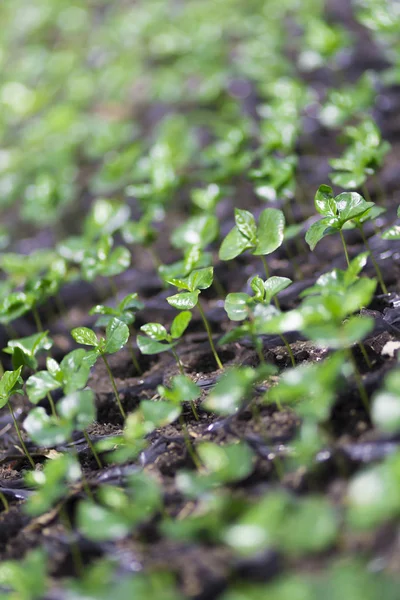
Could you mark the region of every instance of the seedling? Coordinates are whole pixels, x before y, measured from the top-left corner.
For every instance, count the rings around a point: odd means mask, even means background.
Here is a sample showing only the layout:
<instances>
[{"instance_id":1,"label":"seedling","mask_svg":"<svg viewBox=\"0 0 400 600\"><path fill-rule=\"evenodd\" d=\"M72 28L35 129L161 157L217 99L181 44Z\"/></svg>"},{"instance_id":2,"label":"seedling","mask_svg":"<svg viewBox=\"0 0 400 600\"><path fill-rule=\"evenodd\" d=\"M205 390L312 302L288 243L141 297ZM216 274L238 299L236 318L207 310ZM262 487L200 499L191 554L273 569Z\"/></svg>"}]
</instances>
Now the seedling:
<instances>
[{"instance_id":1,"label":"seedling","mask_svg":"<svg viewBox=\"0 0 400 600\"><path fill-rule=\"evenodd\" d=\"M175 308L182 311L192 310L196 305L205 327L212 352L218 368L223 369L222 363L219 357L214 344L210 325L201 304L199 297L201 291L210 287L213 281L213 266L207 268L199 269L192 271L188 277L184 278L176 278L169 280L169 283L180 289L186 290L185 292L181 292L172 296L167 297L168 303Z\"/></svg>"},{"instance_id":2,"label":"seedling","mask_svg":"<svg viewBox=\"0 0 400 600\"><path fill-rule=\"evenodd\" d=\"M306 240L312 251L323 237L338 232L341 238L347 264L349 265L349 258L347 248L343 234L343 229L345 224L355 218L360 217L373 207L374 203L368 202L359 194L355 192L343 192L335 197L331 187L326 185L321 185L318 189L314 201L315 207L318 213L322 215L322 219L312 224L306 234Z\"/></svg>"},{"instance_id":3,"label":"seedling","mask_svg":"<svg viewBox=\"0 0 400 600\"><path fill-rule=\"evenodd\" d=\"M164 326L158 323L147 323L139 329L147 336L137 335L137 344L142 354L149 355L153 355L170 350L174 357L178 366L180 372L184 375L183 365L175 349L175 347L187 328L191 320L192 316L191 312L185 310L176 316L171 325L170 334Z\"/></svg>"},{"instance_id":4,"label":"seedling","mask_svg":"<svg viewBox=\"0 0 400 600\"><path fill-rule=\"evenodd\" d=\"M135 473L127 478L127 486L125 490L109 485L102 486L98 492L99 503L89 500L84 500L79 503L77 517L79 530L87 539L98 541L116 540L127 536L132 529L150 519L162 507L162 499L158 483L150 476L144 473Z\"/></svg>"},{"instance_id":5,"label":"seedling","mask_svg":"<svg viewBox=\"0 0 400 600\"><path fill-rule=\"evenodd\" d=\"M131 258L130 252L127 248L120 246L113 250L113 237L104 234L93 248L93 242L89 243L84 253L82 261L82 272L83 278L89 281L93 281L99 276L111 278L125 271L130 266Z\"/></svg>"},{"instance_id":6,"label":"seedling","mask_svg":"<svg viewBox=\"0 0 400 600\"><path fill-rule=\"evenodd\" d=\"M26 366L31 369L36 370L38 366L37 354L42 351L46 351L50 350L53 344L52 339L48 337L48 331L42 332L26 337L17 339L9 340L6 348L3 349L3 352L12 355L12 363L14 370L21 366Z\"/></svg>"},{"instance_id":7,"label":"seedling","mask_svg":"<svg viewBox=\"0 0 400 600\"><path fill-rule=\"evenodd\" d=\"M22 387L23 382L21 376L22 365L13 371L6 371L0 380L0 409L7 405L11 415L17 435L24 453L33 469L35 468L35 464L26 446L24 441L10 401L11 396L14 394L23 394Z\"/></svg>"},{"instance_id":8,"label":"seedling","mask_svg":"<svg viewBox=\"0 0 400 600\"><path fill-rule=\"evenodd\" d=\"M2 594L4 598L17 598L20 600L39 600L45 596L47 588L47 556L43 550L33 550L28 552L24 559L3 561L0 565L0 585L2 589L12 590L10 593Z\"/></svg>"},{"instance_id":9,"label":"seedling","mask_svg":"<svg viewBox=\"0 0 400 600\"><path fill-rule=\"evenodd\" d=\"M34 494L30 496L24 508L26 513L32 516L37 516L43 514L54 507L56 503L63 499L68 494L69 488L80 480L82 475L80 465L75 457L66 453L60 455L46 463L42 471L31 471L26 474L25 478L26 484L35 489Z\"/></svg>"},{"instance_id":10,"label":"seedling","mask_svg":"<svg viewBox=\"0 0 400 600\"><path fill-rule=\"evenodd\" d=\"M110 307L103 305L97 305L90 310L89 315L98 314L102 315L96 321L95 325L99 327L106 327L112 318L117 318L129 326L131 334L134 333L132 326L135 320L135 312L144 308L144 303L139 300L137 293L132 293L124 297L115 308ZM137 372L141 374L142 372L133 349L131 346L129 347L133 363Z\"/></svg>"},{"instance_id":11,"label":"seedling","mask_svg":"<svg viewBox=\"0 0 400 600\"><path fill-rule=\"evenodd\" d=\"M235 209L235 227L231 230L223 241L220 248L219 257L222 260L232 260L248 249L254 256L260 256L265 272L267 279L270 275L268 266L264 256L269 254L276 250L283 243L285 222L283 212L277 209L267 208L261 212L258 226L254 217L249 211L239 209Z\"/></svg>"},{"instance_id":12,"label":"seedling","mask_svg":"<svg viewBox=\"0 0 400 600\"><path fill-rule=\"evenodd\" d=\"M366 198L370 201L368 191L365 185L368 176L375 174L378 168L382 166L384 158L390 149L390 144L382 140L380 132L373 120L367 119L357 126L346 127L346 136L351 139L351 144L345 151L342 157L337 159L331 159L330 164L333 168L335 172L330 177L333 183L345 189L355 189L361 187Z\"/></svg>"},{"instance_id":13,"label":"seedling","mask_svg":"<svg viewBox=\"0 0 400 600\"><path fill-rule=\"evenodd\" d=\"M255 315L260 312L259 307L269 307L269 312L271 316L278 313L278 309L269 306L271 301L278 293L286 288L291 284L291 280L287 278L274 276L264 281L260 277L256 276L252 280L250 284L255 296L250 296L245 293L232 293L227 295L225 302L224 307L230 319L234 321L242 321L248 319L245 324L231 331L220 340L220 344L239 339L246 335L250 335L252 339L261 363L265 363L262 349L262 341L258 336L258 331L255 325ZM295 366L295 360L289 344L284 336L280 336L287 350L293 366ZM266 310L263 310L263 315L266 316Z\"/></svg>"},{"instance_id":14,"label":"seedling","mask_svg":"<svg viewBox=\"0 0 400 600\"><path fill-rule=\"evenodd\" d=\"M228 444L223 446L210 442L202 442L196 446L196 450L201 462L200 471L196 472L184 470L181 470L177 476L176 482L179 490L187 496L191 498L197 498L221 485L245 479L251 474L253 467L253 454L248 445L242 442Z\"/></svg>"},{"instance_id":15,"label":"seedling","mask_svg":"<svg viewBox=\"0 0 400 600\"><path fill-rule=\"evenodd\" d=\"M107 371L121 415L125 419L126 415L122 405L116 384L106 356L108 354L112 354L118 351L127 343L129 336L129 330L128 326L117 318L113 317L109 322L106 328L105 337L98 338L92 329L85 327L80 327L72 329L71 334L75 341L81 344L93 347L96 355L101 357L103 361Z\"/></svg>"}]
</instances>

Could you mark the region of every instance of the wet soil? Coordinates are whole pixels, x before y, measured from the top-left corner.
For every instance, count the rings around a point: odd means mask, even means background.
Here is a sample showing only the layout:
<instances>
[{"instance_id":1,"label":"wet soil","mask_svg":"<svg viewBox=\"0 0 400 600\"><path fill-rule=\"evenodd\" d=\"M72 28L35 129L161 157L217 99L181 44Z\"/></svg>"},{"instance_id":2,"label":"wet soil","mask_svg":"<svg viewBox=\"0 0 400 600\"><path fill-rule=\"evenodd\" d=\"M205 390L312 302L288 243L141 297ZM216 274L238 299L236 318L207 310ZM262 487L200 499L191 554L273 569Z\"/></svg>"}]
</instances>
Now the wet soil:
<instances>
[{"instance_id":1,"label":"wet soil","mask_svg":"<svg viewBox=\"0 0 400 600\"><path fill-rule=\"evenodd\" d=\"M9 510L0 505L0 560L23 557L29 549L41 546L49 551L51 576L55 579L74 574L71 539L78 545L87 565L98 556L114 556L123 571L158 568L174 571L185 597L195 600L213 600L236 578L265 581L283 570L320 569L334 556L359 554L382 559L389 570L395 570L399 555L398 540L390 524L368 535L358 536L344 532L340 543L328 554L315 557L312 565L289 560L271 550L250 560L238 559L225 547L210 539L194 543L170 540L159 532L157 517L120 542L103 544L92 543L80 536L74 528L77 500L85 494L80 484L71 489L65 503L73 529L66 528L60 505L39 518L30 518L23 511L24 500L31 494L22 477L29 466L21 453L11 420L5 413L0 416L0 490L9 502ZM196 404L200 419L196 421L189 406L185 406L184 417L192 444L207 440L222 444L239 439L247 441L255 453L253 472L247 479L228 488L233 497L257 497L270 488L283 487L295 494L324 493L341 508L344 500L348 478L359 469L397 450L400 438L384 439L374 430L361 402L354 381L339 393L326 426L326 448L316 456L312 465L300 466L281 479L276 459L285 460L290 454L291 444L302 422L294 409L261 403L261 394L255 390L253 401L232 417L222 419L203 410L203 402L222 373L217 369L199 315L195 316L178 350L185 371L203 390ZM126 475L140 468L150 471L162 485L166 515L179 519L200 509L195 502L184 498L174 482L179 469L192 469L194 465L186 449L184 436L180 425L172 425L151 434L146 449L139 458L123 465L108 465L99 471L84 439L77 433L75 443L86 478L94 492L100 483L116 483L123 486ZM369 395L378 389L385 375L397 362L396 356L382 355L386 343L400 338L400 308L397 299L400 292L400 243L384 241L368 226L366 232L391 294L386 297L377 295L368 311L375 319L375 330L365 343L372 367L367 366L360 352L355 354ZM311 285L320 274L335 267L345 267L340 240L332 236L323 240L311 255L303 242L286 244L271 256L269 262L271 273L292 278L296 283L279 295L283 310L295 307L301 290ZM152 357L143 356L134 348L143 373L136 373L128 350L123 350L109 359L125 411L133 411L141 400L155 396L158 384L166 385L178 371L173 358L167 353ZM107 294L107 285L96 287L81 282L63 287L61 298L67 310L61 319L55 319L50 305L41 306L41 318L55 340L54 357L59 360L74 347L68 332L75 325L93 325L94 318L88 316L88 310ZM400 88L388 88L380 91L374 114L393 147L380 177L386 193L387 211L378 225L383 228L395 221L400 198L400 130L397 116L400 109ZM151 320L169 324L176 313L165 301L167 293L158 280L146 251L135 248L133 267L116 279L120 298L135 290L147 305L138 315L137 327ZM315 190L318 185L328 181L328 159L339 146L334 133L313 120L311 132L306 126L297 148L300 159L299 181L302 190ZM99 362L93 369L89 384L96 394L97 420L87 431L94 442L121 433L122 421L104 365ZM216 275L226 291L247 291L249 277L262 272L262 265L253 257L245 255L226 265L216 267ZM224 234L232 227L234 205L259 212L259 202L245 183L238 181L232 196L223 200L218 208ZM384 61L364 30L357 28L358 36L367 43L368 53L355 52L344 76L351 81L367 68L382 68ZM204 307L217 341L230 327L221 299L211 290L205 296ZM225 345L219 352L224 365L257 365L258 359L249 341ZM287 335L297 364L311 363L323 360L328 352L302 339L297 331ZM278 336L264 336L265 359L278 367L278 375L290 365L290 357ZM165 239L178 220L187 215L183 201L161 226L161 239ZM312 196L302 198L290 208L302 220L313 217ZM362 241L355 231L346 233L351 258L363 250ZM34 321L27 317L17 320L15 327L19 337L34 333ZM319 90L326 85L327 73L322 70L308 75L311 85ZM39 470L50 450L28 443ZM17 416L21 421L30 407L25 397L16 403ZM158 248L166 263L176 260L175 254L165 246ZM378 191L372 182L368 189L372 198L378 201ZM5 347L7 338L6 330L0 330L0 341ZM42 244L39 236L31 239L32 249ZM375 276L370 261L365 269L368 275ZM72 447L64 446L55 451L72 451ZM340 19L350 19L347 11ZM290 209L287 204L282 207L289 214ZM23 244L16 241L15 250Z\"/></svg>"}]
</instances>

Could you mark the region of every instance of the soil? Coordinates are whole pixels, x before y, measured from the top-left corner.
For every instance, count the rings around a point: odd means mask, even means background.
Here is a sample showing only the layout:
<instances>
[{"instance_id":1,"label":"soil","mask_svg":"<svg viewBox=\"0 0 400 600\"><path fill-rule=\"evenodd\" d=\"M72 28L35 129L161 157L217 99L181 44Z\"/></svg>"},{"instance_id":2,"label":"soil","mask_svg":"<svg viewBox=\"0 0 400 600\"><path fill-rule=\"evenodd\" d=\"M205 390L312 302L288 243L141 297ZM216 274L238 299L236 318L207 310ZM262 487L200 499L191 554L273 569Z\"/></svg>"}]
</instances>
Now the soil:
<instances>
[{"instance_id":1,"label":"soil","mask_svg":"<svg viewBox=\"0 0 400 600\"><path fill-rule=\"evenodd\" d=\"M202 396L196 404L200 419L196 421L189 406L185 406L184 417L193 445L208 439L221 444L237 439L246 440L256 454L253 472L244 482L230 486L232 495L255 497L270 487L282 487L296 494L322 493L328 495L340 508L343 504L348 478L359 469L397 450L399 438L384 439L374 430L359 398L355 382L351 382L338 396L326 426L330 436L326 448L317 455L311 467L302 466L280 479L275 460L286 457L301 422L294 409L262 404L256 389L254 405L245 407L233 417L220 418L203 410L204 399L220 377L199 317L196 313L178 350L186 373L201 386ZM393 527L385 526L371 534L360 536L344 532L340 546L305 563L300 559L291 561L271 550L251 560L237 560L229 550L215 542L184 543L170 540L159 533L157 517L123 541L105 544L88 542L74 531L74 537L87 564L97 557L110 556L117 558L122 570L161 568L174 572L184 595L192 600L215 600L235 578L265 581L283 570L318 570L338 555L362 555L383 560L388 571L397 569L399 554L398 541ZM71 553L71 533L66 529L59 506L39 518L30 518L23 511L24 500L31 493L22 476L29 466L20 451L10 417L5 412L0 418L0 490L9 502L9 511L0 506L0 560L23 557L29 549L41 546L49 551L51 576L56 579L75 573ZM138 460L122 465L108 465L99 471L84 439L77 433L75 443L86 478L94 491L102 481L117 482L123 486L125 475L141 467L154 474L163 486L166 514L178 518L196 511L195 503L184 498L175 485L175 476L180 469L194 466L187 452L181 426L173 425L157 431L149 437L148 446ZM366 232L390 292L387 296L377 295L368 311L375 319L375 331L364 343L373 367L368 368L361 354L355 356L370 395L382 384L383 377L397 362L396 356L381 355L386 342L397 340L400 332L396 327L399 309L396 300L400 291L400 243L383 240L367 225ZM303 241L298 245L286 244L271 256L269 262L271 273L292 278L296 283L279 295L282 309L296 307L299 292L313 283L319 274L336 267L345 267L340 240L332 236L323 240L311 255ZM178 371L173 358L168 353L145 358L135 349L143 374L136 374L128 349L108 358L126 412L133 411L142 399L153 398L160 383L166 385ZM381 90L373 114L393 148L380 177L386 194L388 212L378 220L380 229L394 222L400 200L400 143L398 117L400 106L400 88L392 87ZM54 357L59 359L75 347L67 331L77 325L93 325L94 317L88 317L88 310L108 293L106 283L101 290L85 282L63 287L62 300L67 310L61 319L55 319L52 305L41 306L41 318L55 340ZM151 320L169 324L176 313L165 301L167 293L160 284L145 249L135 248L133 267L116 279L120 298L134 290L147 304L139 313L135 328ZM322 127L317 120L305 116L305 126L297 150L300 160L299 181L302 190L313 190L328 179L328 158L339 147L334 133ZM97 419L88 432L94 442L121 433L122 421L104 365L99 362L93 369L89 384L96 394ZM367 68L381 69L385 63L367 33L353 22L347 10L338 17L358 33L359 45L343 76L351 82ZM217 264L215 272L225 291L246 291L249 277L262 271L262 265L252 256L246 255L229 264ZM224 234L231 228L234 205L259 212L260 203L242 180L234 182L236 193L222 201L218 208ZM212 288L204 296L203 305L216 340L230 327L222 302ZM225 345L219 352L224 365L257 365L258 359L250 342ZM287 336L297 364L311 363L326 358L327 352L302 339L296 331ZM291 365L288 354L279 337L264 336L265 359L278 367L278 374ZM167 239L172 227L188 215L183 200L160 226L160 240ZM71 489L65 502L70 520L74 528L77 501L84 493L80 485ZM305 197L303 203L291 206L300 221L313 215L312 197ZM362 239L354 231L346 233L351 258L363 250ZM34 321L27 317L18 320L14 325L19 337L35 332ZM318 91L325 85L329 73L322 69L306 76ZM28 443L39 469L50 450ZM160 242L159 252L167 264L177 257L167 245ZM17 401L17 415L21 421L30 407L25 398ZM31 249L43 245L43 238L38 235L30 240ZM368 189L373 200L377 200L378 191L372 182ZM2 348L7 342L7 331L0 329ZM16 252L27 244L25 240L14 244ZM368 275L375 276L370 261L365 269ZM75 225L72 219L64 225L73 232ZM150 111L142 117L153 125ZM66 446L55 450L73 451Z\"/></svg>"}]
</instances>

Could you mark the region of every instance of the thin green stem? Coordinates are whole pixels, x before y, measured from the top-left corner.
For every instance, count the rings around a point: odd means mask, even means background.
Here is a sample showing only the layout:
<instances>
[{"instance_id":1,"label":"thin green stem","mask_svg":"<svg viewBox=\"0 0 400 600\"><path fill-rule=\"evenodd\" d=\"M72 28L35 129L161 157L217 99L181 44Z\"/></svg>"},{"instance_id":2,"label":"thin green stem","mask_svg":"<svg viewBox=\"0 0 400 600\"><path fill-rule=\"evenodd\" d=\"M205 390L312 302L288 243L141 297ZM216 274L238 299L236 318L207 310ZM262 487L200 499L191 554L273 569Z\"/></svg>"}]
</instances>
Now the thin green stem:
<instances>
[{"instance_id":1,"label":"thin green stem","mask_svg":"<svg viewBox=\"0 0 400 600\"><path fill-rule=\"evenodd\" d=\"M292 351L290 346L287 340L284 335L281 335L279 336L283 342L285 346L291 361L292 366L295 367L296 365L295 358Z\"/></svg>"},{"instance_id":2,"label":"thin green stem","mask_svg":"<svg viewBox=\"0 0 400 600\"><path fill-rule=\"evenodd\" d=\"M57 417L57 414L55 406L54 401L50 393L48 391L46 395L50 405L52 414L55 417Z\"/></svg>"},{"instance_id":3,"label":"thin green stem","mask_svg":"<svg viewBox=\"0 0 400 600\"><path fill-rule=\"evenodd\" d=\"M136 356L132 347L130 346L129 345L129 350L131 355L132 361L137 373L141 376L143 372L139 364Z\"/></svg>"},{"instance_id":4,"label":"thin green stem","mask_svg":"<svg viewBox=\"0 0 400 600\"><path fill-rule=\"evenodd\" d=\"M203 309L199 299L197 306L205 327L208 337L211 349L218 367L219 369L223 370L224 368L222 363L219 357L217 352L212 338L212 334L210 326Z\"/></svg>"},{"instance_id":5,"label":"thin green stem","mask_svg":"<svg viewBox=\"0 0 400 600\"><path fill-rule=\"evenodd\" d=\"M86 430L83 430L83 434L88 445L92 453L99 468L100 469L104 468L103 467L102 463L96 450Z\"/></svg>"},{"instance_id":6,"label":"thin green stem","mask_svg":"<svg viewBox=\"0 0 400 600\"><path fill-rule=\"evenodd\" d=\"M372 368L372 364L369 358L367 351L363 342L359 342L358 345L366 363L368 367L369 368L371 369Z\"/></svg>"},{"instance_id":7,"label":"thin green stem","mask_svg":"<svg viewBox=\"0 0 400 600\"><path fill-rule=\"evenodd\" d=\"M0 492L0 500L3 505L4 509L4 513L5 511L7 513L9 510L9 504L7 499L3 492Z\"/></svg>"},{"instance_id":8,"label":"thin green stem","mask_svg":"<svg viewBox=\"0 0 400 600\"><path fill-rule=\"evenodd\" d=\"M109 277L108 280L109 286L111 293L114 297L117 297L118 293L118 290L116 285L115 282L112 277Z\"/></svg>"},{"instance_id":9,"label":"thin green stem","mask_svg":"<svg viewBox=\"0 0 400 600\"><path fill-rule=\"evenodd\" d=\"M368 395L365 388L361 375L359 371L351 348L347 348L347 354L349 359L352 365L357 387L362 401L367 414L370 414L370 408Z\"/></svg>"},{"instance_id":10,"label":"thin green stem","mask_svg":"<svg viewBox=\"0 0 400 600\"><path fill-rule=\"evenodd\" d=\"M35 464L25 444L23 439L16 419L10 402L8 400L7 404L12 417L12 418L16 432L24 453L30 464L33 469L35 469Z\"/></svg>"},{"instance_id":11,"label":"thin green stem","mask_svg":"<svg viewBox=\"0 0 400 600\"><path fill-rule=\"evenodd\" d=\"M345 241L342 230L340 228L339 232L341 239L345 255L348 268L350 265L350 264L347 247Z\"/></svg>"},{"instance_id":12,"label":"thin green stem","mask_svg":"<svg viewBox=\"0 0 400 600\"><path fill-rule=\"evenodd\" d=\"M179 420L182 430L184 438L186 448L193 462L197 469L201 469L201 463L196 454L191 443L189 434L182 413L179 418Z\"/></svg>"},{"instance_id":13,"label":"thin green stem","mask_svg":"<svg viewBox=\"0 0 400 600\"><path fill-rule=\"evenodd\" d=\"M114 393L115 398L117 402L120 412L124 420L125 418L126 420L126 414L122 405L121 401L116 385L115 380L113 376L108 362L104 354L100 354L104 362L106 369L108 373L109 377Z\"/></svg>"},{"instance_id":14,"label":"thin green stem","mask_svg":"<svg viewBox=\"0 0 400 600\"><path fill-rule=\"evenodd\" d=\"M70 546L72 559L77 576L81 577L84 572L84 568L82 556L78 545L75 539L73 539L74 534L72 525L64 505L60 510L60 518L65 528L69 533L71 537L71 541Z\"/></svg>"},{"instance_id":15,"label":"thin green stem","mask_svg":"<svg viewBox=\"0 0 400 600\"><path fill-rule=\"evenodd\" d=\"M182 363L178 355L173 347L171 349L171 353L172 353L176 362L181 375L184 375L184 371Z\"/></svg>"},{"instance_id":16,"label":"thin green stem","mask_svg":"<svg viewBox=\"0 0 400 600\"><path fill-rule=\"evenodd\" d=\"M260 255L260 258L263 264L264 269L265 273L267 279L269 279L270 275L269 267L265 258L263 255ZM273 299L275 305L278 310L280 310L280 304L278 299L275 295Z\"/></svg>"},{"instance_id":17,"label":"thin green stem","mask_svg":"<svg viewBox=\"0 0 400 600\"><path fill-rule=\"evenodd\" d=\"M43 332L43 326L40 317L39 313L36 306L32 306L32 313L35 321L36 327L39 333Z\"/></svg>"},{"instance_id":18,"label":"thin green stem","mask_svg":"<svg viewBox=\"0 0 400 600\"><path fill-rule=\"evenodd\" d=\"M372 262L382 291L386 295L388 292L387 288L383 279L382 273L376 260L373 254L368 240L365 234L364 230L361 225L359 228L362 239L366 248L369 253Z\"/></svg>"}]
</instances>

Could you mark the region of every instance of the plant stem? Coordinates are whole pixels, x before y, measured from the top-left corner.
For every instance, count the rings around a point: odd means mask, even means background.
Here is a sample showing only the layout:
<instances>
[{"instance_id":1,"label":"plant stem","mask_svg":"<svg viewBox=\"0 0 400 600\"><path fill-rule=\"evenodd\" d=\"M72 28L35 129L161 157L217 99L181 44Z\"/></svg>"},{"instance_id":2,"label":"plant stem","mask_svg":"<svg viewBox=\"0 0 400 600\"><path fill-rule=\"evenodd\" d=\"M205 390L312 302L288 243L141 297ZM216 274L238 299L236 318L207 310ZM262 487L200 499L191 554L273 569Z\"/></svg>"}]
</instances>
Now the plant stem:
<instances>
[{"instance_id":1,"label":"plant stem","mask_svg":"<svg viewBox=\"0 0 400 600\"><path fill-rule=\"evenodd\" d=\"M179 357L174 348L171 348L171 352L173 355L176 362L181 375L184 375L184 371L182 363Z\"/></svg>"},{"instance_id":2,"label":"plant stem","mask_svg":"<svg viewBox=\"0 0 400 600\"><path fill-rule=\"evenodd\" d=\"M112 278L113 277L108 277L108 280L111 293L114 297L117 297L118 293L118 290L114 281Z\"/></svg>"},{"instance_id":3,"label":"plant stem","mask_svg":"<svg viewBox=\"0 0 400 600\"><path fill-rule=\"evenodd\" d=\"M39 313L36 306L32 306L32 313L35 321L36 327L39 333L43 332L43 328Z\"/></svg>"},{"instance_id":4,"label":"plant stem","mask_svg":"<svg viewBox=\"0 0 400 600\"><path fill-rule=\"evenodd\" d=\"M193 462L197 469L201 469L201 464L192 446L187 428L182 413L179 418L179 420L182 430L184 438L186 448Z\"/></svg>"},{"instance_id":5,"label":"plant stem","mask_svg":"<svg viewBox=\"0 0 400 600\"><path fill-rule=\"evenodd\" d=\"M291 361L292 366L296 368L296 364L294 356L290 346L285 336L283 335L279 335L285 346Z\"/></svg>"},{"instance_id":6,"label":"plant stem","mask_svg":"<svg viewBox=\"0 0 400 600\"><path fill-rule=\"evenodd\" d=\"M71 551L71 555L75 570L77 576L81 577L83 575L84 571L83 561L79 547L75 539L72 539L74 534L72 525L64 505L60 510L60 518L63 524L65 529L70 533L71 539L70 547Z\"/></svg>"},{"instance_id":7,"label":"plant stem","mask_svg":"<svg viewBox=\"0 0 400 600\"><path fill-rule=\"evenodd\" d=\"M130 345L129 347L129 350L131 355L132 361L133 364L136 370L139 375L142 375L143 372L139 364L133 349Z\"/></svg>"},{"instance_id":8,"label":"plant stem","mask_svg":"<svg viewBox=\"0 0 400 600\"><path fill-rule=\"evenodd\" d=\"M363 342L359 342L358 345L360 349L368 368L372 368L372 364L370 360L364 344Z\"/></svg>"},{"instance_id":9,"label":"plant stem","mask_svg":"<svg viewBox=\"0 0 400 600\"><path fill-rule=\"evenodd\" d=\"M9 504L7 499L4 493L0 492L0 500L3 505L4 509L4 513L5 511L7 513L9 510Z\"/></svg>"},{"instance_id":10,"label":"plant stem","mask_svg":"<svg viewBox=\"0 0 400 600\"><path fill-rule=\"evenodd\" d=\"M350 265L348 253L347 247L345 241L342 230L340 228L339 232L344 250L345 255L348 268Z\"/></svg>"},{"instance_id":11,"label":"plant stem","mask_svg":"<svg viewBox=\"0 0 400 600\"><path fill-rule=\"evenodd\" d=\"M200 300L198 300L197 306L207 332L208 337L211 349L218 367L219 369L223 370L224 368L222 363L219 357L213 342L211 329L208 321L205 314L200 302Z\"/></svg>"},{"instance_id":12,"label":"plant stem","mask_svg":"<svg viewBox=\"0 0 400 600\"><path fill-rule=\"evenodd\" d=\"M363 404L366 411L369 416L370 412L370 409L368 396L359 371L351 348L347 348L347 354L352 365L357 387Z\"/></svg>"},{"instance_id":13,"label":"plant stem","mask_svg":"<svg viewBox=\"0 0 400 600\"><path fill-rule=\"evenodd\" d=\"M269 279L270 275L269 267L265 258L262 254L260 257L260 258L263 264L265 273L267 279ZM273 300L275 305L278 310L280 310L280 304L278 299L277 296L274 296Z\"/></svg>"},{"instance_id":14,"label":"plant stem","mask_svg":"<svg viewBox=\"0 0 400 600\"><path fill-rule=\"evenodd\" d=\"M364 197L367 201L368 202L372 202L371 197L367 187L365 183L361 186L361 187Z\"/></svg>"},{"instance_id":15,"label":"plant stem","mask_svg":"<svg viewBox=\"0 0 400 600\"><path fill-rule=\"evenodd\" d=\"M88 445L92 453L99 468L100 469L104 468L103 467L102 463L96 450L86 430L83 430L83 434Z\"/></svg>"},{"instance_id":16,"label":"plant stem","mask_svg":"<svg viewBox=\"0 0 400 600\"><path fill-rule=\"evenodd\" d=\"M116 400L121 414L124 420L125 418L126 420L126 414L122 405L121 401L116 385L115 380L113 376L108 362L104 354L100 354L103 360L111 382L115 397Z\"/></svg>"},{"instance_id":17,"label":"plant stem","mask_svg":"<svg viewBox=\"0 0 400 600\"><path fill-rule=\"evenodd\" d=\"M50 393L48 391L46 395L50 405L52 414L55 417L57 417L57 414L55 406L54 401Z\"/></svg>"},{"instance_id":18,"label":"plant stem","mask_svg":"<svg viewBox=\"0 0 400 600\"><path fill-rule=\"evenodd\" d=\"M25 444L19 427L12 408L10 401L8 401L7 404L12 417L15 429L19 440L25 455L29 462L32 468L35 469L35 464Z\"/></svg>"},{"instance_id":19,"label":"plant stem","mask_svg":"<svg viewBox=\"0 0 400 600\"><path fill-rule=\"evenodd\" d=\"M379 282L381 288L383 293L387 295L388 291L383 279L382 273L378 264L373 254L368 240L365 234L364 230L361 225L359 228L362 239L366 248L369 253L372 262Z\"/></svg>"}]
</instances>

